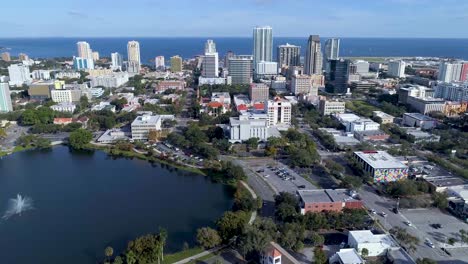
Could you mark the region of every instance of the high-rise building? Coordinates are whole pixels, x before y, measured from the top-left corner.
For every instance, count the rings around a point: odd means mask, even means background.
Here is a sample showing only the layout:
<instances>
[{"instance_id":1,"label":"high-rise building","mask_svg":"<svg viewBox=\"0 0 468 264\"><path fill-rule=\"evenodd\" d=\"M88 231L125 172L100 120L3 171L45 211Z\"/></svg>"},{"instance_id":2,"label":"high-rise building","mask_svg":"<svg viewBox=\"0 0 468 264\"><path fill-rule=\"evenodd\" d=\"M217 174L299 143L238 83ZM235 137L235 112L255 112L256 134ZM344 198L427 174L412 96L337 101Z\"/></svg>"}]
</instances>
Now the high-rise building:
<instances>
[{"instance_id":1,"label":"high-rise building","mask_svg":"<svg viewBox=\"0 0 468 264\"><path fill-rule=\"evenodd\" d=\"M268 100L269 96L269 86L263 83L251 83L249 89L249 95L252 102L264 101Z\"/></svg>"},{"instance_id":2,"label":"high-rise building","mask_svg":"<svg viewBox=\"0 0 468 264\"><path fill-rule=\"evenodd\" d=\"M232 51L228 51L225 56L224 59L224 67L227 68L228 68L229 57L230 58L234 56L234 52Z\"/></svg>"},{"instance_id":3,"label":"high-rise building","mask_svg":"<svg viewBox=\"0 0 468 264\"><path fill-rule=\"evenodd\" d=\"M73 65L75 70L81 70L90 69L94 69L94 63L93 59L77 57L74 57L73 60Z\"/></svg>"},{"instance_id":4,"label":"high-rise building","mask_svg":"<svg viewBox=\"0 0 468 264\"><path fill-rule=\"evenodd\" d=\"M79 57L87 59L92 59L92 51L90 47L89 43L88 43L84 41L80 41L75 45L77 45L78 57Z\"/></svg>"},{"instance_id":5,"label":"high-rise building","mask_svg":"<svg viewBox=\"0 0 468 264\"><path fill-rule=\"evenodd\" d=\"M328 81L326 84L326 88L327 92L334 93L338 93L343 94L347 92L348 76L350 61L341 59L339 60L330 60L330 71L328 74Z\"/></svg>"},{"instance_id":6,"label":"high-rise building","mask_svg":"<svg viewBox=\"0 0 468 264\"><path fill-rule=\"evenodd\" d=\"M462 63L456 62L457 63L442 62L439 67L439 71L438 80L445 82L461 81L462 73L464 66Z\"/></svg>"},{"instance_id":7,"label":"high-rise building","mask_svg":"<svg viewBox=\"0 0 468 264\"><path fill-rule=\"evenodd\" d=\"M182 59L180 56L176 55L176 56L171 57L170 61L171 65L171 72L181 72L183 70Z\"/></svg>"},{"instance_id":8,"label":"high-rise building","mask_svg":"<svg viewBox=\"0 0 468 264\"><path fill-rule=\"evenodd\" d=\"M1 54L1 59L4 61L11 61L11 57L9 52L4 52L2 53Z\"/></svg>"},{"instance_id":9,"label":"high-rise building","mask_svg":"<svg viewBox=\"0 0 468 264\"><path fill-rule=\"evenodd\" d=\"M460 102L461 101L468 102L468 83L457 83L451 82L453 83L438 83L435 89L434 97L441 98L443 98L447 100Z\"/></svg>"},{"instance_id":10,"label":"high-rise building","mask_svg":"<svg viewBox=\"0 0 468 264\"><path fill-rule=\"evenodd\" d=\"M28 55L24 53L20 53L18 56L19 60L21 61L25 61L29 60L29 56Z\"/></svg>"},{"instance_id":11,"label":"high-rise building","mask_svg":"<svg viewBox=\"0 0 468 264\"><path fill-rule=\"evenodd\" d=\"M117 52L113 52L115 53L111 53L112 69L115 70L122 70L123 63L123 59L122 55Z\"/></svg>"},{"instance_id":12,"label":"high-rise building","mask_svg":"<svg viewBox=\"0 0 468 264\"><path fill-rule=\"evenodd\" d=\"M305 74L322 74L322 53L321 48L320 37L317 35L311 35L308 40L308 45L306 51L306 55L304 69Z\"/></svg>"},{"instance_id":13,"label":"high-rise building","mask_svg":"<svg viewBox=\"0 0 468 264\"><path fill-rule=\"evenodd\" d=\"M205 45L205 54L203 58L202 69L202 76L206 78L215 78L219 77L219 65L218 54L216 51L216 46L213 40L207 40L206 44Z\"/></svg>"},{"instance_id":14,"label":"high-rise building","mask_svg":"<svg viewBox=\"0 0 468 264\"><path fill-rule=\"evenodd\" d=\"M351 72L354 74L365 74L369 73L369 70L370 66L369 62L362 60L358 60L351 63L350 67L354 67L354 69L352 72L350 69L350 74Z\"/></svg>"},{"instance_id":15,"label":"high-rise building","mask_svg":"<svg viewBox=\"0 0 468 264\"><path fill-rule=\"evenodd\" d=\"M468 62L464 62L462 68L461 72L460 79L461 82L465 82L468 81Z\"/></svg>"},{"instance_id":16,"label":"high-rise building","mask_svg":"<svg viewBox=\"0 0 468 264\"><path fill-rule=\"evenodd\" d=\"M165 60L164 56L157 56L155 59L155 66L156 70L165 70Z\"/></svg>"},{"instance_id":17,"label":"high-rise building","mask_svg":"<svg viewBox=\"0 0 468 264\"><path fill-rule=\"evenodd\" d=\"M267 78L267 79L278 74L278 66L277 62L270 62L262 61L257 64L255 72L255 79Z\"/></svg>"},{"instance_id":18,"label":"high-rise building","mask_svg":"<svg viewBox=\"0 0 468 264\"><path fill-rule=\"evenodd\" d=\"M228 70L232 85L233 84L250 84L252 81L252 60L253 60L252 56L244 55L240 55L238 56L234 56L228 59Z\"/></svg>"},{"instance_id":19,"label":"high-rise building","mask_svg":"<svg viewBox=\"0 0 468 264\"><path fill-rule=\"evenodd\" d=\"M268 125L270 126L283 125L290 125L291 123L291 119L292 107L291 102L288 101L284 99L278 97L273 100L268 100L265 104L265 112L267 113L268 117Z\"/></svg>"},{"instance_id":20,"label":"high-rise building","mask_svg":"<svg viewBox=\"0 0 468 264\"><path fill-rule=\"evenodd\" d=\"M20 86L26 83L30 83L32 80L29 68L28 66L19 64L13 64L8 67L9 76L10 80L10 85L16 86Z\"/></svg>"},{"instance_id":21,"label":"high-rise building","mask_svg":"<svg viewBox=\"0 0 468 264\"><path fill-rule=\"evenodd\" d=\"M255 27L253 30L253 39L254 43L253 52L253 67L256 67L258 63L262 61L271 62L272 60L273 37L273 33L272 28L268 26L262 27Z\"/></svg>"},{"instance_id":22,"label":"high-rise building","mask_svg":"<svg viewBox=\"0 0 468 264\"><path fill-rule=\"evenodd\" d=\"M100 59L99 52L95 51L93 51L92 54L92 58L94 61L98 61Z\"/></svg>"},{"instance_id":23,"label":"high-rise building","mask_svg":"<svg viewBox=\"0 0 468 264\"><path fill-rule=\"evenodd\" d=\"M339 59L340 39L336 38L329 38L325 43L325 60L337 60Z\"/></svg>"},{"instance_id":24,"label":"high-rise building","mask_svg":"<svg viewBox=\"0 0 468 264\"><path fill-rule=\"evenodd\" d=\"M293 75L291 79L291 92L295 94L295 95L300 94L305 94L315 96L317 96L319 87L323 87L324 85L324 77L325 76L316 74L317 75Z\"/></svg>"},{"instance_id":25,"label":"high-rise building","mask_svg":"<svg viewBox=\"0 0 468 264\"><path fill-rule=\"evenodd\" d=\"M278 46L277 52L278 66L280 67L299 66L300 64L300 46L292 45L288 43L287 44Z\"/></svg>"},{"instance_id":26,"label":"high-rise building","mask_svg":"<svg viewBox=\"0 0 468 264\"><path fill-rule=\"evenodd\" d=\"M139 42L135 41L129 41L127 45L127 51L128 61L129 63L133 62L134 64L138 65L138 73L139 71L141 66L140 53L140 47Z\"/></svg>"},{"instance_id":27,"label":"high-rise building","mask_svg":"<svg viewBox=\"0 0 468 264\"><path fill-rule=\"evenodd\" d=\"M405 76L405 72L406 64L404 61L400 60L398 61L390 61L388 65L388 75L393 77L400 78L404 78Z\"/></svg>"},{"instance_id":28,"label":"high-rise building","mask_svg":"<svg viewBox=\"0 0 468 264\"><path fill-rule=\"evenodd\" d=\"M12 105L10 91L8 83L0 83L0 112L8 112L13 111L13 107Z\"/></svg>"}]
</instances>

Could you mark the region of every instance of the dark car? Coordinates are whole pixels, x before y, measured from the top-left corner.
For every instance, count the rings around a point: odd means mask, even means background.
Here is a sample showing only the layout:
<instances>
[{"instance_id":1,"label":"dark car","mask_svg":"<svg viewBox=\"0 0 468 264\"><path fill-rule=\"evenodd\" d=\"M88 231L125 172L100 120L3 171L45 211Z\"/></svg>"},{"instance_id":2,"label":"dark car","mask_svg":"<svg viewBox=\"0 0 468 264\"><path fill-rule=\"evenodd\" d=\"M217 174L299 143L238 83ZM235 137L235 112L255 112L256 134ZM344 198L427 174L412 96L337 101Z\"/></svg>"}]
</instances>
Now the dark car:
<instances>
[{"instance_id":1,"label":"dark car","mask_svg":"<svg viewBox=\"0 0 468 264\"><path fill-rule=\"evenodd\" d=\"M304 185L299 185L298 188L300 189L304 189L307 187Z\"/></svg>"}]
</instances>

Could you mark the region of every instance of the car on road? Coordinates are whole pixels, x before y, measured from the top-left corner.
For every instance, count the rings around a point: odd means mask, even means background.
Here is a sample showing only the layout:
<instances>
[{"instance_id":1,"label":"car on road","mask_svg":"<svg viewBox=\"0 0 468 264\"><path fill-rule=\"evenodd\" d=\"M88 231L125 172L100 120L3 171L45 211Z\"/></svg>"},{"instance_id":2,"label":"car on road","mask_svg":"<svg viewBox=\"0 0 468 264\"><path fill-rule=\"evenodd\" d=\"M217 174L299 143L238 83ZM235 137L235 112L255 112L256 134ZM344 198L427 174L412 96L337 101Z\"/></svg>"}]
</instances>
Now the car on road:
<instances>
[{"instance_id":1,"label":"car on road","mask_svg":"<svg viewBox=\"0 0 468 264\"><path fill-rule=\"evenodd\" d=\"M265 178L268 178L270 176L268 175L264 175Z\"/></svg>"},{"instance_id":2,"label":"car on road","mask_svg":"<svg viewBox=\"0 0 468 264\"><path fill-rule=\"evenodd\" d=\"M412 225L412 223L408 221L403 222L408 226L411 227Z\"/></svg>"},{"instance_id":3,"label":"car on road","mask_svg":"<svg viewBox=\"0 0 468 264\"><path fill-rule=\"evenodd\" d=\"M392 211L396 214L400 213L399 212L398 208L397 207L393 207L395 208L392 208Z\"/></svg>"},{"instance_id":4,"label":"car on road","mask_svg":"<svg viewBox=\"0 0 468 264\"><path fill-rule=\"evenodd\" d=\"M442 228L442 225L437 223L436 223L429 225L435 229L438 229Z\"/></svg>"},{"instance_id":5,"label":"car on road","mask_svg":"<svg viewBox=\"0 0 468 264\"><path fill-rule=\"evenodd\" d=\"M374 215L377 214L375 210L371 209L370 208L369 212Z\"/></svg>"},{"instance_id":6,"label":"car on road","mask_svg":"<svg viewBox=\"0 0 468 264\"><path fill-rule=\"evenodd\" d=\"M432 248L435 248L435 245L427 238L426 237L425 244Z\"/></svg>"},{"instance_id":7,"label":"car on road","mask_svg":"<svg viewBox=\"0 0 468 264\"><path fill-rule=\"evenodd\" d=\"M382 217L386 217L388 215L384 212L380 212L382 213L380 214Z\"/></svg>"},{"instance_id":8,"label":"car on road","mask_svg":"<svg viewBox=\"0 0 468 264\"><path fill-rule=\"evenodd\" d=\"M300 189L304 189L307 187L304 185L299 185L298 188Z\"/></svg>"}]
</instances>

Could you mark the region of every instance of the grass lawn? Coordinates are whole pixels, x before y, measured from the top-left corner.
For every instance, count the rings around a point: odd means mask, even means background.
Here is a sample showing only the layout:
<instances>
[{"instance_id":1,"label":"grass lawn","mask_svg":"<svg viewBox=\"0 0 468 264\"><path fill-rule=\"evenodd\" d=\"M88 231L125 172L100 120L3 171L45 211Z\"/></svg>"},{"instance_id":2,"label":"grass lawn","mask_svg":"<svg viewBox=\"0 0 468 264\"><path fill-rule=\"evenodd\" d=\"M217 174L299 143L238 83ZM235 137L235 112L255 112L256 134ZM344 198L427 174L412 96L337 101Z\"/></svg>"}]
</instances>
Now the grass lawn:
<instances>
[{"instance_id":1,"label":"grass lawn","mask_svg":"<svg viewBox=\"0 0 468 264\"><path fill-rule=\"evenodd\" d=\"M164 256L164 261L161 263L164 264L168 264L173 263L200 253L204 251L202 248L197 247L195 248L191 248L187 250L181 251L173 254L169 254Z\"/></svg>"}]
</instances>

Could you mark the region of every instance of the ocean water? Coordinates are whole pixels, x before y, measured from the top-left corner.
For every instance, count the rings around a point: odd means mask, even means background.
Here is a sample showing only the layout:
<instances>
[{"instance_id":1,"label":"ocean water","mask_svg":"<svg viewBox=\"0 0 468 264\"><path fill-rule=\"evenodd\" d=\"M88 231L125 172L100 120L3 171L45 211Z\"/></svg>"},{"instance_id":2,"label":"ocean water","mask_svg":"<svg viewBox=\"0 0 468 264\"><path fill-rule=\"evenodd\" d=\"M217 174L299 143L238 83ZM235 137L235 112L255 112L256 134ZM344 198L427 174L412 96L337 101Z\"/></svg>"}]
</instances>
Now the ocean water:
<instances>
[{"instance_id":1,"label":"ocean water","mask_svg":"<svg viewBox=\"0 0 468 264\"><path fill-rule=\"evenodd\" d=\"M140 42L141 57L143 63L150 63L156 56L163 55L167 62L170 56L179 55L187 59L203 53L204 44L208 38L180 37L176 38L168 37L146 38L128 38L124 37L114 38L83 38L0 38L0 47L7 48L12 55L16 56L20 53L25 53L34 58L69 57L76 55L76 41L85 41L89 42L92 49L99 52L101 57L110 57L111 52L118 52L126 56L126 43L130 40L136 40ZM366 57L377 56L411 56L444 57L468 59L468 39L429 39L393 38L341 38L340 56L362 56ZM244 37L213 37L221 57L228 51L232 51L237 54L252 54L252 38ZM298 45L302 47L303 56L308 38L290 37L275 37L274 42L274 47L287 43ZM274 56L276 58L276 49L273 50ZM322 46L326 39L322 37Z\"/></svg>"}]
</instances>

